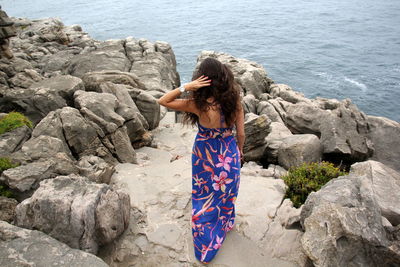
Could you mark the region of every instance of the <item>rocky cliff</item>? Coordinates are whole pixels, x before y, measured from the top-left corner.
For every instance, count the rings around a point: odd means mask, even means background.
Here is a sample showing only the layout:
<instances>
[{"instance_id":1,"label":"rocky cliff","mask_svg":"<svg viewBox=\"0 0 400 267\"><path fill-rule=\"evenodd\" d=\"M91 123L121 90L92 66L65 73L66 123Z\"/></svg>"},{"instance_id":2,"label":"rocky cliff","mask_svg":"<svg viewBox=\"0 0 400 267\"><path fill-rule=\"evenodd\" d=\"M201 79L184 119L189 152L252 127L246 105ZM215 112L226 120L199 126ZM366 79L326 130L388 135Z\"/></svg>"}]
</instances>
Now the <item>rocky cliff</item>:
<instances>
[{"instance_id":1,"label":"rocky cliff","mask_svg":"<svg viewBox=\"0 0 400 267\"><path fill-rule=\"evenodd\" d=\"M19 203L0 197L0 218L16 225L0 224L0 245L5 251L3 265L24 266L31 263L45 266L26 249L39 240L44 240L37 249L45 253L45 245L58 251L48 261L60 265L68 259L89 266L99 266L100 259L86 256L86 252L99 255L109 266L196 266L191 244L190 215L190 156L194 130L182 128L155 100L162 94L178 86L180 82L173 50L168 43L129 37L123 40L96 41L77 25L65 26L57 19L30 20L15 19L19 35L12 39L13 60L0 59L0 112L20 111L34 122L34 128L22 127L0 135L0 157L8 157L21 165L1 173L0 181L16 191ZM237 204L238 222L212 266L344 266L395 266L400 264L400 199L398 195L400 187L400 124L389 119L365 115L349 100L323 99L308 99L285 84L275 84L261 65L223 53L204 50L198 57L198 62L207 57L213 57L230 66L242 90L246 132L245 157L247 162L242 170L241 186ZM316 193L312 193L300 209L295 209L289 199L284 199L285 185L281 177L291 166L323 159L351 166L350 175L334 179Z\"/></svg>"}]
</instances>

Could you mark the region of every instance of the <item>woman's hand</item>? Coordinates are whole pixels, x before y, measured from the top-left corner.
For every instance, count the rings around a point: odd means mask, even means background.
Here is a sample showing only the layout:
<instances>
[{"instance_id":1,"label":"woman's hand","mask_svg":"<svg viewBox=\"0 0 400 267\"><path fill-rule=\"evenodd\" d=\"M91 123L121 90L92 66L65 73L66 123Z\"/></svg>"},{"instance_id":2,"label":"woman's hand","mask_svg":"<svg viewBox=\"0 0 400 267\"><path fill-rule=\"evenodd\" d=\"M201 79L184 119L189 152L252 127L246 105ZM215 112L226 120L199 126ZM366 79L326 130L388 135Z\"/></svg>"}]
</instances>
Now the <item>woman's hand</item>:
<instances>
[{"instance_id":1,"label":"woman's hand","mask_svg":"<svg viewBox=\"0 0 400 267\"><path fill-rule=\"evenodd\" d=\"M185 85L185 89L188 91L194 91L198 90L198 89L203 87L210 86L211 84L211 79L208 79L208 77L203 75L198 78L199 79L193 80L193 81L186 84Z\"/></svg>"}]
</instances>

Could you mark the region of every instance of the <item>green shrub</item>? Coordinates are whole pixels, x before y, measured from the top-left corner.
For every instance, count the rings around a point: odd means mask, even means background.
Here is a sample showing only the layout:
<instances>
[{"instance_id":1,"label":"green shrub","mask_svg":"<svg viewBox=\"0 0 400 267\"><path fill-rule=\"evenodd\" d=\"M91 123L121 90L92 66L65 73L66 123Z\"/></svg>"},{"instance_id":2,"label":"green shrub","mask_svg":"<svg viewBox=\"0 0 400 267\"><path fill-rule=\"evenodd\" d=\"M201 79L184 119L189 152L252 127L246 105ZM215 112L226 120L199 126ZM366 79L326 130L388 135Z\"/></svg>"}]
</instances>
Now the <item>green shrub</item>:
<instances>
[{"instance_id":1,"label":"green shrub","mask_svg":"<svg viewBox=\"0 0 400 267\"><path fill-rule=\"evenodd\" d=\"M17 112L11 112L5 116L1 119L0 120L0 135L4 133L23 126L25 125L29 127L30 128L32 128L32 122L26 117L22 114Z\"/></svg>"},{"instance_id":2,"label":"green shrub","mask_svg":"<svg viewBox=\"0 0 400 267\"><path fill-rule=\"evenodd\" d=\"M322 162L309 163L305 163L298 167L290 168L288 174L282 178L285 182L288 187L286 191L285 198L290 198L296 208L300 207L306 200L309 194L313 191L317 191L330 180L339 176L345 175L346 173L337 168L331 163L322 161Z\"/></svg>"},{"instance_id":3,"label":"green shrub","mask_svg":"<svg viewBox=\"0 0 400 267\"><path fill-rule=\"evenodd\" d=\"M10 159L8 158L0 157L0 174L4 171L11 168L15 168L16 167L20 165L18 164L16 164L12 163Z\"/></svg>"},{"instance_id":4,"label":"green shrub","mask_svg":"<svg viewBox=\"0 0 400 267\"><path fill-rule=\"evenodd\" d=\"M14 198L14 195L12 191L5 185L0 184L0 196L2 196L10 198Z\"/></svg>"},{"instance_id":5,"label":"green shrub","mask_svg":"<svg viewBox=\"0 0 400 267\"><path fill-rule=\"evenodd\" d=\"M0 174L4 171L8 169L17 167L20 164L13 164L10 159L0 157ZM10 197L14 197L14 195L7 185L1 184L0 185L0 196Z\"/></svg>"}]
</instances>

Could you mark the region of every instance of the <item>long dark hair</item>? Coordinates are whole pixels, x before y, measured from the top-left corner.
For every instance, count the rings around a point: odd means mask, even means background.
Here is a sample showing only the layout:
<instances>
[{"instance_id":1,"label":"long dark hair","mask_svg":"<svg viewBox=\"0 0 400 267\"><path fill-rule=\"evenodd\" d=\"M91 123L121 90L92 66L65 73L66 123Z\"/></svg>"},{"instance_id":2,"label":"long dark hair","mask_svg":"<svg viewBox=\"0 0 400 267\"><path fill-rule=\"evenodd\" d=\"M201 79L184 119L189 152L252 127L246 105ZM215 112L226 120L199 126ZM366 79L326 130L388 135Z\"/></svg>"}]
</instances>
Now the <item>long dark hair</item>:
<instances>
[{"instance_id":1,"label":"long dark hair","mask_svg":"<svg viewBox=\"0 0 400 267\"><path fill-rule=\"evenodd\" d=\"M192 77L192 81L203 75L207 76L208 78L212 80L210 86L204 87L190 93L189 98L194 100L196 107L202 112L206 112L211 106L219 104L225 119L227 126L232 126L235 120L236 112L238 107L240 94L239 93L240 87L234 80L233 74L229 67L214 58L208 57L202 61L198 69L194 73ZM200 118L195 114L185 112L183 119L184 122L190 124L197 124ZM214 102L210 103L206 100L213 96Z\"/></svg>"}]
</instances>

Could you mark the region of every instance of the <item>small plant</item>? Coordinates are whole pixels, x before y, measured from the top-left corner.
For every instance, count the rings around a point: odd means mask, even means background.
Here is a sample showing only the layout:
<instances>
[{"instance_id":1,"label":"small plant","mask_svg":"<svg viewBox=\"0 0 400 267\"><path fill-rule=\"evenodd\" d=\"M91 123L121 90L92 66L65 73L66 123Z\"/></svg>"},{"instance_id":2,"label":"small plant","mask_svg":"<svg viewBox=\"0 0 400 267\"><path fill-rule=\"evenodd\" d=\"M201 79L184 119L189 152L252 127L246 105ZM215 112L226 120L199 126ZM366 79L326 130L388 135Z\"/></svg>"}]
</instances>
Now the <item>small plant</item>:
<instances>
[{"instance_id":1,"label":"small plant","mask_svg":"<svg viewBox=\"0 0 400 267\"><path fill-rule=\"evenodd\" d=\"M0 176L2 172L8 169L17 167L20 164L16 164L12 163L10 159L6 158L0 157ZM1 184L0 185L0 196L10 197L14 197L14 195L7 185Z\"/></svg>"},{"instance_id":2,"label":"small plant","mask_svg":"<svg viewBox=\"0 0 400 267\"><path fill-rule=\"evenodd\" d=\"M32 123L27 117L22 114L18 112L11 112L7 114L7 115L0 119L0 135L6 132L8 132L25 125L29 127L30 128L32 128Z\"/></svg>"},{"instance_id":3,"label":"small plant","mask_svg":"<svg viewBox=\"0 0 400 267\"><path fill-rule=\"evenodd\" d=\"M1 157L0 158L0 174L4 171L8 169L18 167L19 165L20 164L16 164L12 163L10 159L9 158Z\"/></svg>"},{"instance_id":4,"label":"small plant","mask_svg":"<svg viewBox=\"0 0 400 267\"><path fill-rule=\"evenodd\" d=\"M288 187L286 191L285 198L290 198L296 208L300 207L306 200L309 194L313 191L317 191L330 180L339 176L345 175L347 173L342 171L331 163L322 161L323 162L305 163L299 167L290 168L288 174L282 178L285 182Z\"/></svg>"}]
</instances>

